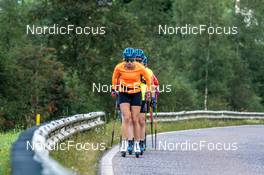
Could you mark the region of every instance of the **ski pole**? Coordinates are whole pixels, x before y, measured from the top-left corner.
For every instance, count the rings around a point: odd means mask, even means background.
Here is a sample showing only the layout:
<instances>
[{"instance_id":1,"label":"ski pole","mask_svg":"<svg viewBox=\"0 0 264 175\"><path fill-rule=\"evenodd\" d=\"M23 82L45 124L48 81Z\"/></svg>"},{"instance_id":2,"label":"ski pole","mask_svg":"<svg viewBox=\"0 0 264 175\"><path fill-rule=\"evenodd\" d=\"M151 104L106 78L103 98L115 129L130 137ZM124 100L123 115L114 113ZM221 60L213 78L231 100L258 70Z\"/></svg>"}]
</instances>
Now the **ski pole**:
<instances>
[{"instance_id":1,"label":"ski pole","mask_svg":"<svg viewBox=\"0 0 264 175\"><path fill-rule=\"evenodd\" d=\"M111 143L111 147L112 147L114 139L114 136L115 132L114 134L115 130L115 124L118 113L117 111L118 109L118 100L116 97L115 104L114 119L113 123L112 134Z\"/></svg>"},{"instance_id":2,"label":"ski pole","mask_svg":"<svg viewBox=\"0 0 264 175\"><path fill-rule=\"evenodd\" d=\"M154 144L153 141L153 109L151 105L150 106L150 119L151 133L152 147L152 149Z\"/></svg>"},{"instance_id":3,"label":"ski pole","mask_svg":"<svg viewBox=\"0 0 264 175\"><path fill-rule=\"evenodd\" d=\"M157 112L157 96L156 98L155 111L155 126L154 124L155 130L155 149L156 151L157 139L157 115L158 117Z\"/></svg>"},{"instance_id":4,"label":"ski pole","mask_svg":"<svg viewBox=\"0 0 264 175\"><path fill-rule=\"evenodd\" d=\"M122 117L123 117L121 112L119 108L118 114L121 124L121 128L122 126L122 120L123 122ZM122 139L122 132L120 132L120 136L119 140L120 138L119 143L119 147L121 147Z\"/></svg>"},{"instance_id":5,"label":"ski pole","mask_svg":"<svg viewBox=\"0 0 264 175\"><path fill-rule=\"evenodd\" d=\"M148 108L149 110L148 105L148 101L146 101L145 104L145 139L144 140L145 150L147 146L147 129L146 125L147 121L146 118L147 120L146 116L147 118Z\"/></svg>"}]
</instances>

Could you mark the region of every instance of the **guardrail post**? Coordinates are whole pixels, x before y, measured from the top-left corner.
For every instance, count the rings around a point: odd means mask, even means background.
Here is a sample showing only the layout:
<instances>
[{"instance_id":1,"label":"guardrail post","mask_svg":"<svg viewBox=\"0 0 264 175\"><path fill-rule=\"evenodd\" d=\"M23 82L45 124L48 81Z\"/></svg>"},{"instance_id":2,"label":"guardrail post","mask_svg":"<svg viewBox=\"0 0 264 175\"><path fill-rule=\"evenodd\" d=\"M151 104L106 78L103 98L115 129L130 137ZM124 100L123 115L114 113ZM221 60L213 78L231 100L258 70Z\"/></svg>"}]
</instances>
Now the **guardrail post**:
<instances>
[{"instance_id":1,"label":"guardrail post","mask_svg":"<svg viewBox=\"0 0 264 175\"><path fill-rule=\"evenodd\" d=\"M36 126L40 125L41 118L39 113L38 115L37 113L36 118Z\"/></svg>"}]
</instances>

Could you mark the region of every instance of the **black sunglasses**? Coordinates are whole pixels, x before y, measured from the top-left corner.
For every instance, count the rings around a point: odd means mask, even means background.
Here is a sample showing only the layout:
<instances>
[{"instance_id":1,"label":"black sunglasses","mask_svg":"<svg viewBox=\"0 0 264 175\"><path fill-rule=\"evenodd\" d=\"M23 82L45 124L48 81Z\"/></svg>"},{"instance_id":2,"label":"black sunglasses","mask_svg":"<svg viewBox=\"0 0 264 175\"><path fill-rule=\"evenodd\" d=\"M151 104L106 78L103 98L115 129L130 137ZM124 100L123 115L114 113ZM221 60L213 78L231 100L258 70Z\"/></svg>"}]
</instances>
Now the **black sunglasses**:
<instances>
[{"instance_id":1,"label":"black sunglasses","mask_svg":"<svg viewBox=\"0 0 264 175\"><path fill-rule=\"evenodd\" d=\"M129 58L131 59L127 59L126 62L132 62L137 61L133 58Z\"/></svg>"}]
</instances>

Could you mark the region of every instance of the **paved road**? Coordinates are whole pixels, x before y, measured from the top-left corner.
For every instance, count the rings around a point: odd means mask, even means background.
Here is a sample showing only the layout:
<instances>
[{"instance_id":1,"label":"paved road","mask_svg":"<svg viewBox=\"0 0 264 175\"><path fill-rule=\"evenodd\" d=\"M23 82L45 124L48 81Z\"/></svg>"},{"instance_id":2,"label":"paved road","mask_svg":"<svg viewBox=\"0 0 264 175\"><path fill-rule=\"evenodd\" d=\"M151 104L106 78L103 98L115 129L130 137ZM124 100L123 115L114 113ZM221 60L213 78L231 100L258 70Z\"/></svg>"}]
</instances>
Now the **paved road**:
<instances>
[{"instance_id":1,"label":"paved road","mask_svg":"<svg viewBox=\"0 0 264 175\"><path fill-rule=\"evenodd\" d=\"M149 150L141 157L137 159L135 156L128 156L125 158L121 157L118 152L118 147L116 147L103 157L101 164L101 174L128 175L264 175L264 126L258 125L252 125L250 126L218 127L216 128L190 130L166 133L160 134L158 137L158 150ZM151 147L150 142L148 142L148 148Z\"/></svg>"}]
</instances>

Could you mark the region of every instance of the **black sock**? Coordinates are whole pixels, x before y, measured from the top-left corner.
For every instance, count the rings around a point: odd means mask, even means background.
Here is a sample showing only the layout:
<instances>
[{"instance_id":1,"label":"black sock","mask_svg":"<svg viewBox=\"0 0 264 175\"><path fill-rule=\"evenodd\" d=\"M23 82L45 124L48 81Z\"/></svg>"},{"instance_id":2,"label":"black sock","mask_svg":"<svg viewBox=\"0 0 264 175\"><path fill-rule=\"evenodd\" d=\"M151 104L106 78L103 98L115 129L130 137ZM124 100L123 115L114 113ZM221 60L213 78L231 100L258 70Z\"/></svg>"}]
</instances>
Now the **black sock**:
<instances>
[{"instance_id":1,"label":"black sock","mask_svg":"<svg viewBox=\"0 0 264 175\"><path fill-rule=\"evenodd\" d=\"M133 145L133 140L128 140L128 145L131 146Z\"/></svg>"}]
</instances>

